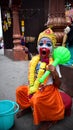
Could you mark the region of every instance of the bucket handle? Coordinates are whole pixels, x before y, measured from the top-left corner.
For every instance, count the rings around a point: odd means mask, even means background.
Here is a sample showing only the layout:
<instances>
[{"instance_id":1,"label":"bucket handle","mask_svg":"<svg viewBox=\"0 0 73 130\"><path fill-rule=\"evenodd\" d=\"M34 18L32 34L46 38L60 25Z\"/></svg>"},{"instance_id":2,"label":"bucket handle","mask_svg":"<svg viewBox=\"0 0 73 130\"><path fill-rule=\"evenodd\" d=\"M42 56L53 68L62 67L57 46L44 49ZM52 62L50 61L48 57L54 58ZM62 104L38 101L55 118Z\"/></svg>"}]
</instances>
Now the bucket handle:
<instances>
[{"instance_id":1,"label":"bucket handle","mask_svg":"<svg viewBox=\"0 0 73 130\"><path fill-rule=\"evenodd\" d=\"M17 107L15 111L8 114L3 114L7 116L9 115L12 115L18 112L19 108L19 106L16 102L12 102L14 103L15 106L16 104L16 108Z\"/></svg>"}]
</instances>

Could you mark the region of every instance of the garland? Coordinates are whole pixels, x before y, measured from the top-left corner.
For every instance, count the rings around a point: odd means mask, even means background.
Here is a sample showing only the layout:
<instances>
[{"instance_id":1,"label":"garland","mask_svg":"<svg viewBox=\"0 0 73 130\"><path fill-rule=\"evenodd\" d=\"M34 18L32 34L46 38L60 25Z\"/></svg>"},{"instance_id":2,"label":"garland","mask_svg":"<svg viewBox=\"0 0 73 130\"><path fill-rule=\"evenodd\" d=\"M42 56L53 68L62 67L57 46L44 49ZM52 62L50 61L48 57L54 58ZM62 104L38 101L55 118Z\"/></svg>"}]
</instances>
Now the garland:
<instances>
[{"instance_id":1,"label":"garland","mask_svg":"<svg viewBox=\"0 0 73 130\"><path fill-rule=\"evenodd\" d=\"M30 87L34 85L35 77L35 69L40 59L40 58L39 54L38 56L34 56L30 62L29 67L29 78L28 76L29 81L29 85Z\"/></svg>"},{"instance_id":2,"label":"garland","mask_svg":"<svg viewBox=\"0 0 73 130\"><path fill-rule=\"evenodd\" d=\"M40 60L40 56L38 55L36 56L34 56L30 62L29 71L29 75L28 80L29 78L29 94L31 94L37 91L40 84L39 79L41 78L45 71L46 67L46 63L45 62L41 62L39 72L38 70L37 78L35 78L35 69L37 65ZM52 57L50 60L50 65L52 63L52 59L51 61Z\"/></svg>"}]
</instances>

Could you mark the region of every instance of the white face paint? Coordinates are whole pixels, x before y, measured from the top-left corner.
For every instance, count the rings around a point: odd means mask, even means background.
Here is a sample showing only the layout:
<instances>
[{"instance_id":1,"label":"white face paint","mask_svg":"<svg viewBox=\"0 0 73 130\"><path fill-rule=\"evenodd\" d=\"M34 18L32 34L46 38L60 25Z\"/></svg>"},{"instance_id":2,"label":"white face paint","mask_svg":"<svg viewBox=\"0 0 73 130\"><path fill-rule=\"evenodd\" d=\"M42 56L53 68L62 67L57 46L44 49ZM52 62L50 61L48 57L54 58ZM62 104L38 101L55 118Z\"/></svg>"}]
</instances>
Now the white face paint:
<instances>
[{"instance_id":1,"label":"white face paint","mask_svg":"<svg viewBox=\"0 0 73 130\"><path fill-rule=\"evenodd\" d=\"M43 37L44 38L40 39L38 46L38 51L40 55L40 50L42 50L42 53L44 48L46 52L45 52L46 54L48 49L51 54L53 49L53 48L51 40L49 38Z\"/></svg>"}]
</instances>

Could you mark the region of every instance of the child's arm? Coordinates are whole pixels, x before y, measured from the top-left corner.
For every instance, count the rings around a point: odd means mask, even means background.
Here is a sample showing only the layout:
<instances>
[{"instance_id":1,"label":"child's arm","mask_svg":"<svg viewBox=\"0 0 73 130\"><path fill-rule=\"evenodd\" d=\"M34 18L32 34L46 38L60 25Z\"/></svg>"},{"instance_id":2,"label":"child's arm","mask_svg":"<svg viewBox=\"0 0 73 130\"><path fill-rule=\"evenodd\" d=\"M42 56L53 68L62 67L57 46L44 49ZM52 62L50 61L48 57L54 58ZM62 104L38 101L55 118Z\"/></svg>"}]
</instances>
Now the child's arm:
<instances>
[{"instance_id":1,"label":"child's arm","mask_svg":"<svg viewBox=\"0 0 73 130\"><path fill-rule=\"evenodd\" d=\"M61 82L58 72L56 71L56 67L52 66L54 65L50 65L49 64L48 69L51 73L53 78L53 84L58 87L60 87L61 83Z\"/></svg>"}]
</instances>

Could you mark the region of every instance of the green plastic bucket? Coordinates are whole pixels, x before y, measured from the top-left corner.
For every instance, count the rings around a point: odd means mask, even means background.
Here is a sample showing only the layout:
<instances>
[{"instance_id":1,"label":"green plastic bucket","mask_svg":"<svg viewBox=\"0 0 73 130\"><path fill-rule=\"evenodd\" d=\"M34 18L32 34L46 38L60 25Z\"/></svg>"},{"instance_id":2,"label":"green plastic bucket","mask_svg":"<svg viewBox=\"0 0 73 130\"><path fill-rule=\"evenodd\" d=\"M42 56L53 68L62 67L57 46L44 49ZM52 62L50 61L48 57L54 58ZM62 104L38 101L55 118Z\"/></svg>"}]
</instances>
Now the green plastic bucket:
<instances>
[{"instance_id":1,"label":"green plastic bucket","mask_svg":"<svg viewBox=\"0 0 73 130\"><path fill-rule=\"evenodd\" d=\"M14 124L14 115L18 112L19 108L19 105L17 103L10 100L0 100L0 130L9 130Z\"/></svg>"}]
</instances>

